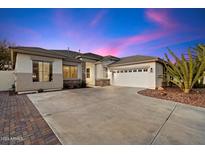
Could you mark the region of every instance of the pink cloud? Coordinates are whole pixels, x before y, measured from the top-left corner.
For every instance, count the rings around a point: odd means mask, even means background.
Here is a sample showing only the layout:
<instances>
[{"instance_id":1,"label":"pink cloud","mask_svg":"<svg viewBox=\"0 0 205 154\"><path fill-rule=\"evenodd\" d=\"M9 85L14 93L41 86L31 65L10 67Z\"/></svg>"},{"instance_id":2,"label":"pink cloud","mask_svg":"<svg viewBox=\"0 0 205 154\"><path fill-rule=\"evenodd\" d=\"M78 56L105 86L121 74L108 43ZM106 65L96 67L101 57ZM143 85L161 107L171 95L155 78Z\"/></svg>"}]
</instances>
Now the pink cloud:
<instances>
[{"instance_id":1,"label":"pink cloud","mask_svg":"<svg viewBox=\"0 0 205 154\"><path fill-rule=\"evenodd\" d=\"M91 28L92 27L95 27L101 20L107 12L106 10L100 10L95 16L90 23Z\"/></svg>"},{"instance_id":2,"label":"pink cloud","mask_svg":"<svg viewBox=\"0 0 205 154\"><path fill-rule=\"evenodd\" d=\"M138 45L144 43L145 43L158 39L162 38L170 33L170 31L155 31L151 32L147 32L140 34L124 38L122 38L109 44L107 47L103 48L95 49L96 53L104 55L112 55L116 56L120 54L120 52L130 46L134 45Z\"/></svg>"},{"instance_id":3,"label":"pink cloud","mask_svg":"<svg viewBox=\"0 0 205 154\"><path fill-rule=\"evenodd\" d=\"M164 28L173 28L177 26L177 23L171 18L170 13L168 9L146 9L145 14L147 18L148 19L153 22L157 23L159 25Z\"/></svg>"},{"instance_id":4,"label":"pink cloud","mask_svg":"<svg viewBox=\"0 0 205 154\"><path fill-rule=\"evenodd\" d=\"M129 46L135 44L145 43L151 41L162 37L170 33L166 31L155 31L153 32L146 32L142 34L138 35L136 35L123 39L122 39L121 43L122 41L122 46L126 46L124 47Z\"/></svg>"},{"instance_id":5,"label":"pink cloud","mask_svg":"<svg viewBox=\"0 0 205 154\"><path fill-rule=\"evenodd\" d=\"M168 11L160 9L161 10L155 9L146 9L145 11L145 15L147 19L158 24L159 26L159 28L151 31L144 31L143 33L134 35L129 37L119 39L116 41L110 43L107 47L101 48L95 50L97 54L98 53L104 55L109 54L117 56L118 55L124 50L130 46L135 45L139 45L145 43L146 43L164 38L170 36L170 35L178 30L180 30L179 23L178 23L172 19Z\"/></svg>"},{"instance_id":6,"label":"pink cloud","mask_svg":"<svg viewBox=\"0 0 205 154\"><path fill-rule=\"evenodd\" d=\"M109 55L116 56L118 55L119 51L119 49L117 48L107 47L109 48L104 48L96 49L95 52L100 55L105 56Z\"/></svg>"}]
</instances>

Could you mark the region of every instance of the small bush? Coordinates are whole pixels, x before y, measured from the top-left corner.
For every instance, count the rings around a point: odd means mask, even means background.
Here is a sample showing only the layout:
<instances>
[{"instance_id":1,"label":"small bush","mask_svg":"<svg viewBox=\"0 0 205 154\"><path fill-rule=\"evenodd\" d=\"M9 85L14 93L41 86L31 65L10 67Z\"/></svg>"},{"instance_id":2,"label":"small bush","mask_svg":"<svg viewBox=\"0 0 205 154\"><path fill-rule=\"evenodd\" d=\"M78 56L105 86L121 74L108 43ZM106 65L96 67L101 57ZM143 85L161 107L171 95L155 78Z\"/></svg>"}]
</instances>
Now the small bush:
<instances>
[{"instance_id":1,"label":"small bush","mask_svg":"<svg viewBox=\"0 0 205 154\"><path fill-rule=\"evenodd\" d=\"M41 93L45 90L42 89L38 89L38 93Z\"/></svg>"},{"instance_id":2,"label":"small bush","mask_svg":"<svg viewBox=\"0 0 205 154\"><path fill-rule=\"evenodd\" d=\"M81 88L86 88L87 86L86 82L85 81L81 81Z\"/></svg>"},{"instance_id":3,"label":"small bush","mask_svg":"<svg viewBox=\"0 0 205 154\"><path fill-rule=\"evenodd\" d=\"M15 88L15 84L12 84L10 91L13 91L14 93L16 86Z\"/></svg>"}]
</instances>

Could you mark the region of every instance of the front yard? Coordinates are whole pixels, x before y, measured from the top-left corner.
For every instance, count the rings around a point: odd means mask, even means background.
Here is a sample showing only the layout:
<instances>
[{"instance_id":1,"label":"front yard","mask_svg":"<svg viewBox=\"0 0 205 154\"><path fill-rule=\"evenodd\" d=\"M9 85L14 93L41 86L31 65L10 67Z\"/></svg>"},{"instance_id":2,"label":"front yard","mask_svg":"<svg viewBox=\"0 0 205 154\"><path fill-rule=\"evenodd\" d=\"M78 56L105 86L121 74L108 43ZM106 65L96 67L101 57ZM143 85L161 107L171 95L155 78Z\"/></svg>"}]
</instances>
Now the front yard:
<instances>
[{"instance_id":1,"label":"front yard","mask_svg":"<svg viewBox=\"0 0 205 154\"><path fill-rule=\"evenodd\" d=\"M205 89L203 88L194 89L188 94L185 93L178 88L173 88L169 87L171 88L166 88L163 90L158 90L146 89L138 92L138 93L146 96L155 97L157 98L169 100L186 104L188 104L196 106L205 107Z\"/></svg>"}]
</instances>

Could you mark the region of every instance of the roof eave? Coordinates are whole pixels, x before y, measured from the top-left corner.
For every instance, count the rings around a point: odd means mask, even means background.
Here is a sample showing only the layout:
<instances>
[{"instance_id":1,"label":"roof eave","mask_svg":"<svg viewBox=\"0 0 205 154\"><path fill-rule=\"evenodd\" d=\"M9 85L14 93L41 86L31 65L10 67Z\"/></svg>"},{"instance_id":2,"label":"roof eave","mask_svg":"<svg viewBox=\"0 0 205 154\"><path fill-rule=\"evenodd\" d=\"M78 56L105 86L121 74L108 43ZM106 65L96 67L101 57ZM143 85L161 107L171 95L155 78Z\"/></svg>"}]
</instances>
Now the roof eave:
<instances>
[{"instance_id":1,"label":"roof eave","mask_svg":"<svg viewBox=\"0 0 205 154\"><path fill-rule=\"evenodd\" d=\"M83 61L76 59L63 59L63 61L68 62L81 63Z\"/></svg>"},{"instance_id":2,"label":"roof eave","mask_svg":"<svg viewBox=\"0 0 205 154\"><path fill-rule=\"evenodd\" d=\"M93 60L100 61L100 59L92 57L86 56L82 56L82 58Z\"/></svg>"},{"instance_id":3,"label":"roof eave","mask_svg":"<svg viewBox=\"0 0 205 154\"><path fill-rule=\"evenodd\" d=\"M120 66L129 65L138 64L152 62L160 62L162 61L158 58L150 60L149 60L134 62L125 63L119 64L114 64L114 63L109 65L109 67L113 67Z\"/></svg>"}]
</instances>

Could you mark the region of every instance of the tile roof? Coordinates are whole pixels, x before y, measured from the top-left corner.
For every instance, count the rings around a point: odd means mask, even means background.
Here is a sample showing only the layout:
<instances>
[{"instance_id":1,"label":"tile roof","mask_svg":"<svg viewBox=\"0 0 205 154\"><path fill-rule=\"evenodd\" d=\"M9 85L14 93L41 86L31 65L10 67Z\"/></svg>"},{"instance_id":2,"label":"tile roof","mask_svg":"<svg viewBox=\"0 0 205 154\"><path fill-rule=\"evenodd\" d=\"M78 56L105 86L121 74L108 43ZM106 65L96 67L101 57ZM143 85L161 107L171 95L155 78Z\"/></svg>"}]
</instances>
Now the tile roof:
<instances>
[{"instance_id":1,"label":"tile roof","mask_svg":"<svg viewBox=\"0 0 205 154\"><path fill-rule=\"evenodd\" d=\"M132 56L120 58L120 60L109 65L112 66L118 66L123 65L136 63L140 63L152 61L158 61L159 59L158 57L148 56L138 55L134 55L136 56Z\"/></svg>"},{"instance_id":2,"label":"tile roof","mask_svg":"<svg viewBox=\"0 0 205 154\"><path fill-rule=\"evenodd\" d=\"M70 57L75 58L80 55L83 55L79 52L68 50L52 50L50 51L55 51L55 52L64 54L65 55Z\"/></svg>"},{"instance_id":3,"label":"tile roof","mask_svg":"<svg viewBox=\"0 0 205 154\"><path fill-rule=\"evenodd\" d=\"M28 54L43 56L57 58L61 58L67 61L77 62L81 62L80 60L75 58L74 55L74 52L72 52L73 54L70 54L70 50L68 55L68 50L49 50L37 47L24 47L20 46L18 47L9 47L11 48L16 52Z\"/></svg>"},{"instance_id":4,"label":"tile roof","mask_svg":"<svg viewBox=\"0 0 205 154\"><path fill-rule=\"evenodd\" d=\"M79 57L95 60L100 62L108 60L111 60L116 61L108 66L117 66L130 64L147 62L152 61L162 61L160 58L151 56L138 55L120 58L113 56L109 55L104 57L93 53L82 53L74 51L68 50L49 50L37 47L24 47L21 46L17 47L10 47L13 49L17 52L36 55L52 57L57 58L61 58L66 61L78 62L82 62L76 57L81 56Z\"/></svg>"},{"instance_id":5,"label":"tile roof","mask_svg":"<svg viewBox=\"0 0 205 154\"><path fill-rule=\"evenodd\" d=\"M60 58L58 57L63 58L64 58L76 61L80 61L75 57L80 56L85 58L92 59L98 61L102 60L105 57L92 53L82 53L74 51L68 50L57 50L53 49L49 50L50 49L45 49L38 47L27 47L20 46L16 47L10 47L13 49L17 52L19 52L29 54L42 55L50 57L52 56L53 57Z\"/></svg>"},{"instance_id":6,"label":"tile roof","mask_svg":"<svg viewBox=\"0 0 205 154\"><path fill-rule=\"evenodd\" d=\"M99 60L103 59L103 56L98 55L93 53L86 53L82 54L82 57L89 58L99 61Z\"/></svg>"},{"instance_id":7,"label":"tile roof","mask_svg":"<svg viewBox=\"0 0 205 154\"><path fill-rule=\"evenodd\" d=\"M119 61L120 59L120 58L110 55L106 56L104 56L102 60L103 61L104 60L108 60Z\"/></svg>"}]
</instances>

